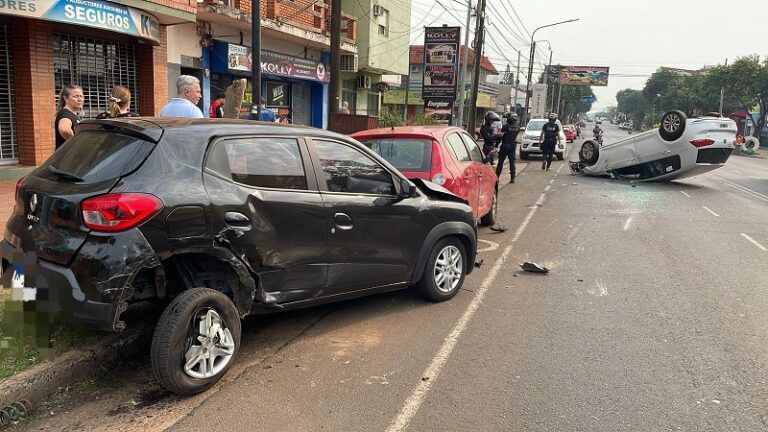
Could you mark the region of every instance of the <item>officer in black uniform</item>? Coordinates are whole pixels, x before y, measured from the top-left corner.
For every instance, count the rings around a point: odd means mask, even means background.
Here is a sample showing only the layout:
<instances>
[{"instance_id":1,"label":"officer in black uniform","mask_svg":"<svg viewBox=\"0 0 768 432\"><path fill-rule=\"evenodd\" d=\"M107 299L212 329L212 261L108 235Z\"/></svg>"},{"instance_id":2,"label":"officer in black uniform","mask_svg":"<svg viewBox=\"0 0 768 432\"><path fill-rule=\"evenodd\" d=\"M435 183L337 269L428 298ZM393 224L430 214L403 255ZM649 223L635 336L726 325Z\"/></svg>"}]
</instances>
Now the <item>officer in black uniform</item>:
<instances>
[{"instance_id":1,"label":"officer in black uniform","mask_svg":"<svg viewBox=\"0 0 768 432\"><path fill-rule=\"evenodd\" d=\"M554 113L550 113L548 117L549 121L544 124L540 137L542 156L542 170L549 170L555 150L556 146L560 141L560 126L556 123L557 115Z\"/></svg>"},{"instance_id":2,"label":"officer in black uniform","mask_svg":"<svg viewBox=\"0 0 768 432\"><path fill-rule=\"evenodd\" d=\"M509 113L505 115L507 122L502 128L502 135L501 144L499 152L499 160L496 169L497 177L500 177L506 157L509 158L510 179L510 183L514 183L516 171L515 160L517 137L520 130L518 122L518 117L516 113Z\"/></svg>"},{"instance_id":3,"label":"officer in black uniform","mask_svg":"<svg viewBox=\"0 0 768 432\"><path fill-rule=\"evenodd\" d=\"M494 121L501 121L500 117L495 112L489 111L484 116L484 123L479 130L484 142L483 151L491 164L493 164L493 155L498 136L494 132L493 127L491 126Z\"/></svg>"}]
</instances>

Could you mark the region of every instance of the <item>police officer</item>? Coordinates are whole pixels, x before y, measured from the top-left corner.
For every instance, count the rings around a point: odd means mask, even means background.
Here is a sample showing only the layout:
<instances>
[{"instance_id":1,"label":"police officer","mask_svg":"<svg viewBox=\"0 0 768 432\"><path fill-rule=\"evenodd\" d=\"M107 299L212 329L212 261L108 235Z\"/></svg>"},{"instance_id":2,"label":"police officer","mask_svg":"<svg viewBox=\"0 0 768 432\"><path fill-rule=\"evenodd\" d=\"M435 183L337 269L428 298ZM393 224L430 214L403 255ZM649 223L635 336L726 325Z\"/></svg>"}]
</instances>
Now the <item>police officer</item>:
<instances>
[{"instance_id":1,"label":"police officer","mask_svg":"<svg viewBox=\"0 0 768 432\"><path fill-rule=\"evenodd\" d=\"M484 142L483 151L491 164L493 164L493 156L498 136L495 132L492 123L501 120L499 116L495 112L489 111L484 116L484 123L479 130Z\"/></svg>"},{"instance_id":2,"label":"police officer","mask_svg":"<svg viewBox=\"0 0 768 432\"><path fill-rule=\"evenodd\" d=\"M553 158L556 145L560 143L560 128L556 121L558 116L554 113L550 113L548 117L548 122L544 124L540 137L542 156L542 170L549 170Z\"/></svg>"},{"instance_id":3,"label":"police officer","mask_svg":"<svg viewBox=\"0 0 768 432\"><path fill-rule=\"evenodd\" d=\"M502 128L502 133L501 144L499 152L499 160L496 169L497 177L500 177L506 157L509 158L510 179L510 183L514 183L516 171L515 162L516 145L517 143L516 139L520 130L518 123L518 117L516 113L509 113L505 115L507 122Z\"/></svg>"}]
</instances>

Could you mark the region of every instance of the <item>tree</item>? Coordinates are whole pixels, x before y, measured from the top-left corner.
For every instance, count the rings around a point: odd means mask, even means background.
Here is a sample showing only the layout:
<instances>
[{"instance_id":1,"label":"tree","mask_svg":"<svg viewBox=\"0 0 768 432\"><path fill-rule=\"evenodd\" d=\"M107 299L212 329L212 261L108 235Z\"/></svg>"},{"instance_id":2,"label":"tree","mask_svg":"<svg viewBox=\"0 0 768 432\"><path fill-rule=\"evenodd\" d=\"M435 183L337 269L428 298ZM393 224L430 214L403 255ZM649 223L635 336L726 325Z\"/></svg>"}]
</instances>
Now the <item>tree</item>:
<instances>
[{"instance_id":1,"label":"tree","mask_svg":"<svg viewBox=\"0 0 768 432\"><path fill-rule=\"evenodd\" d=\"M616 98L618 102L618 110L625 113L636 125L644 120L647 114L650 109L650 105L648 101L641 90L625 89L618 92Z\"/></svg>"},{"instance_id":2,"label":"tree","mask_svg":"<svg viewBox=\"0 0 768 432\"><path fill-rule=\"evenodd\" d=\"M766 116L768 112L768 59L761 62L759 56L754 55L739 58L725 70L725 79L724 86L726 94L738 100L739 104L747 110L758 107L759 111L757 126L753 131L753 135L759 138L761 130L766 127Z\"/></svg>"}]
</instances>

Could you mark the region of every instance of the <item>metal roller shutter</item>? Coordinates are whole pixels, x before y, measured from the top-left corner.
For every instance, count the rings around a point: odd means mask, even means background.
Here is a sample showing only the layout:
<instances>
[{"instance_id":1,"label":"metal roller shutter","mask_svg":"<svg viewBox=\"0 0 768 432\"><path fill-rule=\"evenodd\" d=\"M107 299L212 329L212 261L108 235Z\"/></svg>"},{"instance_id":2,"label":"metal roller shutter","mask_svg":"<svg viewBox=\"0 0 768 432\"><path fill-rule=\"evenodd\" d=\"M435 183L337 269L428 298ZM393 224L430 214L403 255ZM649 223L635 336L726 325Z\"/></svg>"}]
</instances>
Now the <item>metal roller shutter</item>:
<instances>
[{"instance_id":1,"label":"metal roller shutter","mask_svg":"<svg viewBox=\"0 0 768 432\"><path fill-rule=\"evenodd\" d=\"M13 83L13 72L11 50L11 45L8 32L10 31L6 25L0 25L0 164L18 163L18 153L15 120L15 109Z\"/></svg>"},{"instance_id":2,"label":"metal roller shutter","mask_svg":"<svg viewBox=\"0 0 768 432\"><path fill-rule=\"evenodd\" d=\"M100 113L106 110L108 98L113 87L119 84L129 89L132 96L130 109L135 112L139 111L138 101L137 50L135 45L121 42L102 40L67 34L54 34L54 63L56 94L56 102L63 85L76 84L83 88L85 100L82 116L86 118L94 118Z\"/></svg>"}]
</instances>

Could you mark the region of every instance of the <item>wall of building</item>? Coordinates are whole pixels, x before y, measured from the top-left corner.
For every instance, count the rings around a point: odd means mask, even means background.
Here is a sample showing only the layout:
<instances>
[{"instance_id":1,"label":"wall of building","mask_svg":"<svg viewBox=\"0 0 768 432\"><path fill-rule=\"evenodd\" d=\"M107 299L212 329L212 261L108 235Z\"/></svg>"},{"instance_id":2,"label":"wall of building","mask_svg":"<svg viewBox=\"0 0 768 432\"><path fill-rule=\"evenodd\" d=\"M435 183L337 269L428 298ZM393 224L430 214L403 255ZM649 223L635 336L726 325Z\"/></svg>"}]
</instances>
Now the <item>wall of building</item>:
<instances>
[{"instance_id":1,"label":"wall of building","mask_svg":"<svg viewBox=\"0 0 768 432\"><path fill-rule=\"evenodd\" d=\"M403 0L342 0L343 9L354 16L359 17L357 39L360 70L373 68L391 74L407 74L408 58L409 42L408 37L403 35L410 32L410 0ZM383 17L373 15L373 4L379 5L388 11L389 17L388 22L389 36L379 35L378 25L384 23Z\"/></svg>"}]
</instances>

